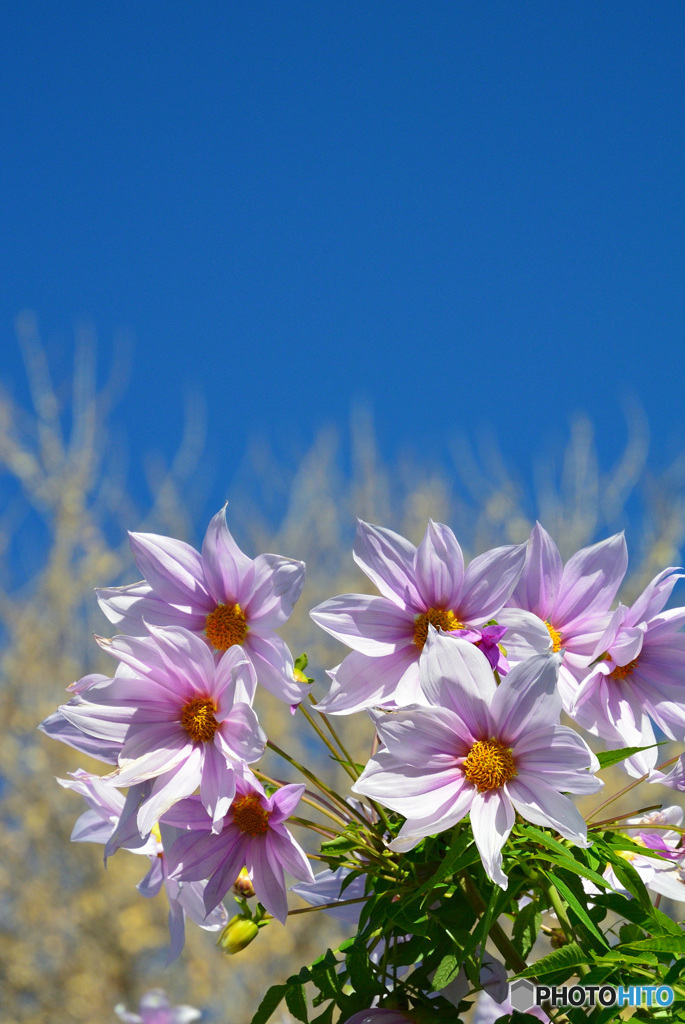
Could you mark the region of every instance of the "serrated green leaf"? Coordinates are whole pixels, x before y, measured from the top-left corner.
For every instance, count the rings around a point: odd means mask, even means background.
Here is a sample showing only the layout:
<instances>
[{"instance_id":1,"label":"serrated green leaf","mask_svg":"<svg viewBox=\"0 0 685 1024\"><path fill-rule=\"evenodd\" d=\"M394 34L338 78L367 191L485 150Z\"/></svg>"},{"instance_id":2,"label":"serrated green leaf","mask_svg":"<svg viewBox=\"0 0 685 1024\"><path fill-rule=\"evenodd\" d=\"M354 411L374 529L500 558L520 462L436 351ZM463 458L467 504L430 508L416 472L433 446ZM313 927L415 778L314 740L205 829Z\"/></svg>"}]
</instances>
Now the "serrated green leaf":
<instances>
[{"instance_id":1,"label":"serrated green leaf","mask_svg":"<svg viewBox=\"0 0 685 1024\"><path fill-rule=\"evenodd\" d=\"M672 935L660 937L653 937L628 943L625 947L631 950L640 950L670 953L674 955L685 953L685 934L679 935Z\"/></svg>"},{"instance_id":2,"label":"serrated green leaf","mask_svg":"<svg viewBox=\"0 0 685 1024\"><path fill-rule=\"evenodd\" d=\"M308 1024L308 1016L307 1003L303 988L301 984L293 985L289 984L285 996L285 1000L289 1011L297 1020Z\"/></svg>"},{"instance_id":3,"label":"serrated green leaf","mask_svg":"<svg viewBox=\"0 0 685 1024\"><path fill-rule=\"evenodd\" d=\"M577 943L570 943L540 959L533 965L516 975L516 978L536 977L540 978L558 971L570 971L575 967L588 964L588 956Z\"/></svg>"},{"instance_id":4,"label":"serrated green leaf","mask_svg":"<svg viewBox=\"0 0 685 1024\"><path fill-rule=\"evenodd\" d=\"M576 859L571 851L539 829L529 825L520 825L519 830L544 845L552 855L540 853L536 851L525 851L533 859L547 860L576 874L580 874L605 889L611 888L609 884L598 872Z\"/></svg>"},{"instance_id":5,"label":"serrated green leaf","mask_svg":"<svg viewBox=\"0 0 685 1024\"><path fill-rule=\"evenodd\" d=\"M355 848L358 844L357 838L344 835L340 835L321 844L321 852L323 856L340 854Z\"/></svg>"},{"instance_id":6,"label":"serrated green leaf","mask_svg":"<svg viewBox=\"0 0 685 1024\"><path fill-rule=\"evenodd\" d=\"M280 1004L285 996L288 989L288 984L278 984L270 987L267 991L251 1020L250 1024L266 1024L266 1023Z\"/></svg>"},{"instance_id":7,"label":"serrated green leaf","mask_svg":"<svg viewBox=\"0 0 685 1024\"><path fill-rule=\"evenodd\" d=\"M461 968L461 961L453 954L446 954L441 960L435 973L432 984L433 990L438 991L442 989L452 982L457 976Z\"/></svg>"},{"instance_id":8,"label":"serrated green leaf","mask_svg":"<svg viewBox=\"0 0 685 1024\"><path fill-rule=\"evenodd\" d=\"M577 893L573 892L573 883L557 874L546 872L546 876L554 886L590 933L598 940L602 947L608 948L608 943L589 915L586 908L581 902Z\"/></svg>"},{"instance_id":9,"label":"serrated green leaf","mask_svg":"<svg viewBox=\"0 0 685 1024\"><path fill-rule=\"evenodd\" d=\"M600 770L618 763L639 752L663 745L666 741L661 742L641 747L626 747L600 752L596 755L600 763Z\"/></svg>"},{"instance_id":10,"label":"serrated green leaf","mask_svg":"<svg viewBox=\"0 0 685 1024\"><path fill-rule=\"evenodd\" d=\"M469 830L463 829L454 835L446 853L438 868L430 878L419 887L417 894L429 892L439 883L461 869L481 858L474 844L474 849L468 852L474 841Z\"/></svg>"},{"instance_id":11,"label":"serrated green leaf","mask_svg":"<svg viewBox=\"0 0 685 1024\"><path fill-rule=\"evenodd\" d=\"M531 901L518 912L514 920L512 935L512 940L524 960L536 942L541 925L542 917L536 901Z\"/></svg>"},{"instance_id":12,"label":"serrated green leaf","mask_svg":"<svg viewBox=\"0 0 685 1024\"><path fill-rule=\"evenodd\" d=\"M653 965L659 962L657 958L649 953L645 952L642 956L632 956L626 953L624 946L615 947L602 954L597 961L598 963L615 962L619 965L623 963L640 963Z\"/></svg>"}]
</instances>

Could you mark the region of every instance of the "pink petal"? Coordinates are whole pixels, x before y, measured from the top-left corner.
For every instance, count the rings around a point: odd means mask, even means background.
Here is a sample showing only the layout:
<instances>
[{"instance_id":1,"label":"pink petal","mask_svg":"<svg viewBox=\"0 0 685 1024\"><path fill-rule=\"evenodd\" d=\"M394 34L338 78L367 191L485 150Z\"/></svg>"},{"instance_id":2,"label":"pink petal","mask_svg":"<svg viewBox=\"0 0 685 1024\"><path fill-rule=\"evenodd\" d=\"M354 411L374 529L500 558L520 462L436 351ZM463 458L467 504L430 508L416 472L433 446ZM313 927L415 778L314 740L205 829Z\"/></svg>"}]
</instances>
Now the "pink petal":
<instances>
[{"instance_id":1,"label":"pink petal","mask_svg":"<svg viewBox=\"0 0 685 1024\"><path fill-rule=\"evenodd\" d=\"M446 708L428 707L389 714L372 714L379 736L391 754L410 766L442 770L455 765L455 758L467 756L475 738L464 726L462 719Z\"/></svg>"},{"instance_id":2,"label":"pink petal","mask_svg":"<svg viewBox=\"0 0 685 1024\"><path fill-rule=\"evenodd\" d=\"M247 852L246 865L258 898L272 915L285 925L288 911L286 890L282 864L276 858L275 851L271 851L267 835L263 837L255 837L249 845Z\"/></svg>"},{"instance_id":3,"label":"pink petal","mask_svg":"<svg viewBox=\"0 0 685 1024\"><path fill-rule=\"evenodd\" d=\"M419 685L419 651L413 644L384 657L374 658L355 652L348 655L336 669L328 673L334 681L325 698L316 705L316 709L328 714L349 714L366 708L393 702L398 704L418 702L425 703L425 699ZM397 698L401 690L404 700Z\"/></svg>"},{"instance_id":4,"label":"pink petal","mask_svg":"<svg viewBox=\"0 0 685 1024\"><path fill-rule=\"evenodd\" d=\"M306 787L301 784L290 784L282 787L275 792L270 799L272 810L270 822L274 824L280 824L290 816L298 805Z\"/></svg>"},{"instance_id":5,"label":"pink petal","mask_svg":"<svg viewBox=\"0 0 685 1024\"><path fill-rule=\"evenodd\" d=\"M474 559L466 569L462 594L457 612L460 620L466 624L478 625L495 616L508 600L521 574L525 562L526 552L526 544L502 546L488 551Z\"/></svg>"},{"instance_id":6,"label":"pink petal","mask_svg":"<svg viewBox=\"0 0 685 1024\"><path fill-rule=\"evenodd\" d=\"M211 520L202 545L202 565L205 578L214 603L235 604L250 586L254 570L252 560L241 551L228 530L224 506Z\"/></svg>"},{"instance_id":7,"label":"pink petal","mask_svg":"<svg viewBox=\"0 0 685 1024\"><path fill-rule=\"evenodd\" d=\"M413 644L414 622L413 615L385 598L358 594L346 594L329 599L310 611L311 618L323 629L355 650L373 657L394 653L399 648Z\"/></svg>"},{"instance_id":8,"label":"pink petal","mask_svg":"<svg viewBox=\"0 0 685 1024\"><path fill-rule=\"evenodd\" d=\"M314 876L304 851L285 827L270 828L266 837L267 855L272 863L279 864L291 875L300 882L314 882Z\"/></svg>"},{"instance_id":9,"label":"pink petal","mask_svg":"<svg viewBox=\"0 0 685 1024\"><path fill-rule=\"evenodd\" d=\"M215 672L215 664L213 655L208 646L199 637L185 629L174 627L163 628L149 625L150 633L156 643L168 677L178 681L180 692L187 692L188 683L199 695L206 696L211 690Z\"/></svg>"},{"instance_id":10,"label":"pink petal","mask_svg":"<svg viewBox=\"0 0 685 1024\"><path fill-rule=\"evenodd\" d=\"M428 527L415 556L416 584L426 609L431 608L453 609L458 605L464 579L464 567L463 554L454 534L449 527L429 520Z\"/></svg>"},{"instance_id":11,"label":"pink petal","mask_svg":"<svg viewBox=\"0 0 685 1024\"><path fill-rule=\"evenodd\" d=\"M474 645L463 640L442 634L430 627L419 666L421 686L427 699L431 705L449 708L463 721L466 727L476 739L491 735L493 727L488 707L496 692L496 684L488 660Z\"/></svg>"},{"instance_id":12,"label":"pink petal","mask_svg":"<svg viewBox=\"0 0 685 1024\"><path fill-rule=\"evenodd\" d=\"M256 714L249 705L242 703L235 705L227 716L223 720L214 737L214 742L220 751L225 764L227 760L251 763L259 759L263 755L267 739L266 735L260 727Z\"/></svg>"},{"instance_id":13,"label":"pink petal","mask_svg":"<svg viewBox=\"0 0 685 1024\"><path fill-rule=\"evenodd\" d=\"M575 805L566 797L554 790L540 778L534 787L516 778L504 784L504 788L511 799L515 809L527 820L537 825L554 828L559 834L581 846L587 846L587 830L585 821Z\"/></svg>"},{"instance_id":14,"label":"pink petal","mask_svg":"<svg viewBox=\"0 0 685 1024\"><path fill-rule=\"evenodd\" d=\"M240 602L251 628L272 630L280 626L289 618L301 593L305 578L305 566L304 562L273 554L261 554L254 561L254 575L249 588L243 588Z\"/></svg>"},{"instance_id":15,"label":"pink petal","mask_svg":"<svg viewBox=\"0 0 685 1024\"><path fill-rule=\"evenodd\" d=\"M147 835L160 818L173 804L194 792L200 783L202 758L200 749L195 747L190 752L184 763L177 764L175 771L157 779L153 785L150 796L139 809L137 820L141 835Z\"/></svg>"},{"instance_id":16,"label":"pink petal","mask_svg":"<svg viewBox=\"0 0 685 1024\"><path fill-rule=\"evenodd\" d=\"M442 804L426 809L426 813L420 814L420 807L413 816L409 816L396 838L389 844L391 849L401 852L405 852L415 847L423 837L443 832L451 828L467 814L472 804L475 788L464 781L462 776L461 784L448 791L447 797Z\"/></svg>"},{"instance_id":17,"label":"pink petal","mask_svg":"<svg viewBox=\"0 0 685 1024\"><path fill-rule=\"evenodd\" d=\"M354 560L378 588L382 595L401 607L408 607L417 611L425 611L414 580L414 563L416 548L404 538L390 530L374 526L359 520L353 553Z\"/></svg>"},{"instance_id":18,"label":"pink petal","mask_svg":"<svg viewBox=\"0 0 685 1024\"><path fill-rule=\"evenodd\" d=\"M412 819L436 815L442 816L444 807L461 793L464 785L463 772L457 766L431 770L408 766L387 751L380 751L368 763L361 776L352 787L352 792L368 796Z\"/></svg>"},{"instance_id":19,"label":"pink petal","mask_svg":"<svg viewBox=\"0 0 685 1024\"><path fill-rule=\"evenodd\" d=\"M505 890L508 886L508 879L502 870L502 848L512 829L515 819L515 813L511 801L503 789L495 789L484 792L475 792L470 812L470 819L476 845L478 849L486 872L492 881Z\"/></svg>"},{"instance_id":20,"label":"pink petal","mask_svg":"<svg viewBox=\"0 0 685 1024\"><path fill-rule=\"evenodd\" d=\"M608 611L626 572L628 557L625 539L622 533L579 551L569 560L564 568L557 601L552 613L551 620L556 629L571 630L590 616L601 614Z\"/></svg>"},{"instance_id":21,"label":"pink petal","mask_svg":"<svg viewBox=\"0 0 685 1024\"><path fill-rule=\"evenodd\" d=\"M549 621L557 596L562 576L562 560L555 542L540 523L536 523L528 542L524 571L510 599L509 604L535 612L541 619Z\"/></svg>"},{"instance_id":22,"label":"pink petal","mask_svg":"<svg viewBox=\"0 0 685 1024\"><path fill-rule=\"evenodd\" d=\"M490 711L494 724L496 737L507 745L515 744L518 738L536 730L558 724L562 708L561 699L556 685L561 654L536 655L516 665L497 688L490 706Z\"/></svg>"},{"instance_id":23,"label":"pink petal","mask_svg":"<svg viewBox=\"0 0 685 1024\"><path fill-rule=\"evenodd\" d=\"M203 757L200 786L200 795L202 802L208 813L212 818L212 832L217 833L221 831L224 818L228 812L232 801L235 795L235 774L227 764L226 760L214 744L207 743L203 745Z\"/></svg>"},{"instance_id":24,"label":"pink petal","mask_svg":"<svg viewBox=\"0 0 685 1024\"><path fill-rule=\"evenodd\" d=\"M294 678L294 664L291 653L282 638L276 635L266 638L250 631L243 646L253 665L259 683L281 700L289 704L299 704L309 689L309 684L298 683Z\"/></svg>"},{"instance_id":25,"label":"pink petal","mask_svg":"<svg viewBox=\"0 0 685 1024\"><path fill-rule=\"evenodd\" d=\"M129 533L130 544L136 564L157 597L186 611L210 610L214 603L206 588L202 562L199 553L187 543L160 535L145 533Z\"/></svg>"},{"instance_id":26,"label":"pink petal","mask_svg":"<svg viewBox=\"0 0 685 1024\"><path fill-rule=\"evenodd\" d=\"M650 619L661 612L668 600L677 581L684 578L676 567L669 567L657 575L647 586L629 609L629 624L636 624Z\"/></svg>"}]
</instances>

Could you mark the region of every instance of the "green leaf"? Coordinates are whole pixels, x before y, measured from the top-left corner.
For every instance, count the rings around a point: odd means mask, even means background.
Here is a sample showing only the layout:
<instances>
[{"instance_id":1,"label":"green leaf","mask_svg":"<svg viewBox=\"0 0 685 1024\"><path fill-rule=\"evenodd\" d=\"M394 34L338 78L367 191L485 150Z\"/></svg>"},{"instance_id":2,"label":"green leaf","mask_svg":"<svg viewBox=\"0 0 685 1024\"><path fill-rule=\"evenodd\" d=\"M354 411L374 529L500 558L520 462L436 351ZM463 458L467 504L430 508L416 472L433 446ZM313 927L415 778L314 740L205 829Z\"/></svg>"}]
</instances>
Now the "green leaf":
<instances>
[{"instance_id":1,"label":"green leaf","mask_svg":"<svg viewBox=\"0 0 685 1024\"><path fill-rule=\"evenodd\" d=\"M666 741L640 747L627 747L600 752L596 755L600 763L600 770L618 763L630 757L639 752L658 746L663 745Z\"/></svg>"},{"instance_id":2,"label":"green leaf","mask_svg":"<svg viewBox=\"0 0 685 1024\"><path fill-rule=\"evenodd\" d=\"M302 984L289 984L288 988L285 995L286 1004L290 1013L298 1020L307 1024L309 1019L308 1016L307 1003Z\"/></svg>"},{"instance_id":3,"label":"green leaf","mask_svg":"<svg viewBox=\"0 0 685 1024\"><path fill-rule=\"evenodd\" d=\"M568 970L569 976L575 967L588 964L588 956L577 943L570 943L540 959L533 965L516 975L517 978L535 977L541 978L546 975Z\"/></svg>"},{"instance_id":4,"label":"green leaf","mask_svg":"<svg viewBox=\"0 0 685 1024\"><path fill-rule=\"evenodd\" d=\"M664 984L671 984L677 981L685 970L685 959L680 959L673 964L668 971L663 980Z\"/></svg>"},{"instance_id":5,"label":"green leaf","mask_svg":"<svg viewBox=\"0 0 685 1024\"><path fill-rule=\"evenodd\" d=\"M454 954L447 954L440 962L433 978L432 986L434 991L438 991L442 989L452 982L457 976L461 967L461 960L457 958Z\"/></svg>"},{"instance_id":6,"label":"green leaf","mask_svg":"<svg viewBox=\"0 0 685 1024\"><path fill-rule=\"evenodd\" d=\"M601 955L597 962L602 963L612 962L620 964L625 963L638 963L654 965L658 963L657 958L650 953L645 952L642 956L632 956L625 952L625 948L623 945L611 949Z\"/></svg>"},{"instance_id":7,"label":"green leaf","mask_svg":"<svg viewBox=\"0 0 685 1024\"><path fill-rule=\"evenodd\" d=\"M280 984L269 987L256 1012L252 1018L250 1024L265 1024L269 1019L282 1001L289 987L287 984Z\"/></svg>"},{"instance_id":8,"label":"green leaf","mask_svg":"<svg viewBox=\"0 0 685 1024\"><path fill-rule=\"evenodd\" d=\"M593 897L595 902L618 914L622 917L643 927L653 934L668 934L681 935L683 929L659 910L653 906L646 908L641 904L621 894L612 892Z\"/></svg>"},{"instance_id":9,"label":"green leaf","mask_svg":"<svg viewBox=\"0 0 685 1024\"><path fill-rule=\"evenodd\" d=\"M433 875L417 889L417 895L429 892L440 882L480 859L479 854L469 830L463 829L453 836L451 843L440 865Z\"/></svg>"},{"instance_id":10,"label":"green leaf","mask_svg":"<svg viewBox=\"0 0 685 1024\"><path fill-rule=\"evenodd\" d=\"M537 940L542 918L537 902L531 901L522 908L517 914L514 921L512 933L512 939L521 956L525 959Z\"/></svg>"},{"instance_id":11,"label":"green leaf","mask_svg":"<svg viewBox=\"0 0 685 1024\"><path fill-rule=\"evenodd\" d=\"M529 825L518 825L519 831L524 833L546 847L554 856L536 851L525 850L526 855L535 859L550 861L576 874L580 874L605 889L611 888L608 882L597 872L574 857L573 853L556 840L539 829Z\"/></svg>"},{"instance_id":12,"label":"green leaf","mask_svg":"<svg viewBox=\"0 0 685 1024\"><path fill-rule=\"evenodd\" d=\"M678 935L672 935L661 937L654 937L628 943L626 947L630 950L641 950L657 952L663 952L673 954L685 954L685 933Z\"/></svg>"},{"instance_id":13,"label":"green leaf","mask_svg":"<svg viewBox=\"0 0 685 1024\"><path fill-rule=\"evenodd\" d=\"M340 835L331 840L325 842L321 844L321 852L323 856L334 855L341 854L355 848L359 844L356 837L345 835Z\"/></svg>"},{"instance_id":14,"label":"green leaf","mask_svg":"<svg viewBox=\"0 0 685 1024\"><path fill-rule=\"evenodd\" d=\"M589 915L586 908L581 902L577 893L573 891L574 885L582 892L581 886L577 883L577 878L566 880L561 875L547 872L546 876L566 901L569 906L586 928L599 942L602 947L608 948L608 943Z\"/></svg>"}]
</instances>

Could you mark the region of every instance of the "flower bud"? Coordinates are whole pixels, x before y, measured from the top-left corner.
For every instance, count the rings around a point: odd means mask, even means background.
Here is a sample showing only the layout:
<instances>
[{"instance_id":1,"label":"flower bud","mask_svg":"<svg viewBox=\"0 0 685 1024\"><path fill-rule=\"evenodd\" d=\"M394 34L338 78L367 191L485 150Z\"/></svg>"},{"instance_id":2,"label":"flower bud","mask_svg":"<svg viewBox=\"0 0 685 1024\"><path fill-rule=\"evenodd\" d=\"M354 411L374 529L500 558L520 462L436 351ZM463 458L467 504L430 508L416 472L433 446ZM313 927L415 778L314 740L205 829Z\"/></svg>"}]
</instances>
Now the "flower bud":
<instances>
[{"instance_id":1,"label":"flower bud","mask_svg":"<svg viewBox=\"0 0 685 1024\"><path fill-rule=\"evenodd\" d=\"M232 955L238 953L253 941L259 930L257 923L253 920L240 915L235 915L221 933L217 944L226 955Z\"/></svg>"},{"instance_id":2,"label":"flower bud","mask_svg":"<svg viewBox=\"0 0 685 1024\"><path fill-rule=\"evenodd\" d=\"M248 899L255 896L255 891L253 887L252 882L246 868L243 868L232 887L232 891L234 895L240 898Z\"/></svg>"}]
</instances>

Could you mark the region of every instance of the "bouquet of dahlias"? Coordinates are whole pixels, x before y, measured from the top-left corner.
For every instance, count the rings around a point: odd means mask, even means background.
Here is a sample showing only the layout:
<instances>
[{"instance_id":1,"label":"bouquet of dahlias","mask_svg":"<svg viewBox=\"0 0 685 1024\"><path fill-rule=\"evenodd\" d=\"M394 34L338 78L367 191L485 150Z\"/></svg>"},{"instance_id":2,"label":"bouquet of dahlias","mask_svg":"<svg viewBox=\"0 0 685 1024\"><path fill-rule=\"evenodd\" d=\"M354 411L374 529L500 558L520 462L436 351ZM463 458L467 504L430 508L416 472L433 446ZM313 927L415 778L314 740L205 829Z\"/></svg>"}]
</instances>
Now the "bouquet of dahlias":
<instances>
[{"instance_id":1,"label":"bouquet of dahlias","mask_svg":"<svg viewBox=\"0 0 685 1024\"><path fill-rule=\"evenodd\" d=\"M665 909L685 900L685 849L680 806L661 806L674 791L685 792L685 755L658 762L661 743L685 740L685 608L664 609L680 573L672 567L661 572L630 607L613 605L628 564L622 534L581 550L564 565L553 540L538 523L526 543L495 548L466 565L452 530L431 521L418 548L391 531L360 522L353 555L380 595L345 594L312 609L313 621L351 649L340 665L330 670L331 688L316 702L304 655L295 660L276 630L288 619L304 585L304 563L269 553L251 559L234 543L222 510L211 522L200 553L184 542L152 534L130 535L142 582L97 592L101 608L118 633L97 643L118 662L112 677L91 673L69 687L73 697L40 725L47 734L112 766L103 777L76 770L62 785L80 792L90 808L75 823L72 840L104 843L105 858L122 848L147 858L150 866L138 889L146 897L164 890L169 904L170 962L182 953L186 917L218 935L226 953L238 953L274 919L286 925L289 914L327 912L345 922L355 934L288 979L274 979L251 1021L266 1024L283 1001L293 1019L314 1024L394 1024L440 1022L610 1021L633 1011L636 1020L685 1020L685 932ZM252 705L259 685L301 715L350 777L350 793L339 793L266 737ZM367 764L355 763L335 727L335 717L357 713L371 717L374 739ZM574 799L600 792L603 768L624 768L627 784L582 814ZM274 780L258 767L267 745L299 775L299 781ZM292 827L308 829L323 840L317 854L307 854L292 834ZM631 811L618 813L610 806L645 782ZM287 879L306 906L289 909ZM327 865L315 877L309 859ZM301 817L304 803L318 820Z\"/></svg>"}]
</instances>

